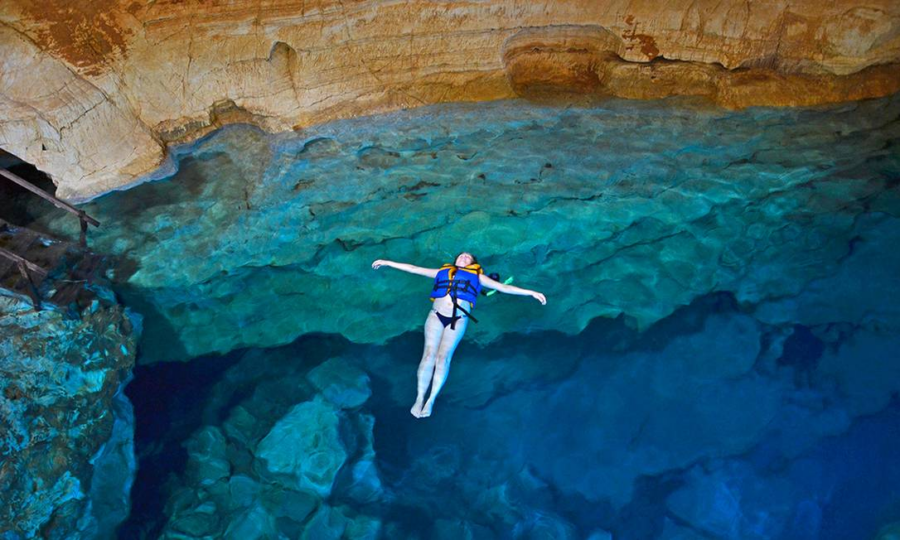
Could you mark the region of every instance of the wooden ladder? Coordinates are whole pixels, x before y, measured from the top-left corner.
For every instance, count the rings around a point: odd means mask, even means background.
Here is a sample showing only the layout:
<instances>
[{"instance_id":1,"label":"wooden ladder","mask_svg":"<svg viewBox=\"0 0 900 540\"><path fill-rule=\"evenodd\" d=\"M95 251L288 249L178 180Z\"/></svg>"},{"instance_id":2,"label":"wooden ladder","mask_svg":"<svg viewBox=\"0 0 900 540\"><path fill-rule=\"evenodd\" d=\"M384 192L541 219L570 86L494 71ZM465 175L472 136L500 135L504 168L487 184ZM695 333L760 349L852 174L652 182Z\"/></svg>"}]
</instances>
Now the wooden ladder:
<instances>
[{"instance_id":1,"label":"wooden ladder","mask_svg":"<svg viewBox=\"0 0 900 540\"><path fill-rule=\"evenodd\" d=\"M41 310L40 285L48 276L49 270L55 268L71 247L68 243L49 238L29 229L14 226L0 219L0 287L7 288L13 291L24 288L31 299L36 310ZM0 169L0 175L79 218L81 230L79 244L82 250L86 250L87 246L86 234L89 224L97 228L101 223L81 210L33 185L24 179L4 169ZM58 289L51 299L60 302L76 297L71 287L62 287L65 293L61 295ZM88 271L86 275L93 277L93 271ZM96 266L91 262L90 267Z\"/></svg>"}]
</instances>

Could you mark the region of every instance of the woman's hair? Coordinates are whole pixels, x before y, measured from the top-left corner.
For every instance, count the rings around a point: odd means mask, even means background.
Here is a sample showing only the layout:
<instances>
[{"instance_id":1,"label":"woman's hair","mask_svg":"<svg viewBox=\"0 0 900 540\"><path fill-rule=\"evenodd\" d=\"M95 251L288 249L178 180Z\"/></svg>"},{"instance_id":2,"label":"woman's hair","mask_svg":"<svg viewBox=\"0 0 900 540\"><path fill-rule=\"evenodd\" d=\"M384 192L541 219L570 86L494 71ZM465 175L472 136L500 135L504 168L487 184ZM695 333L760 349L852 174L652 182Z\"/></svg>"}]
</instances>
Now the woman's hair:
<instances>
[{"instance_id":1,"label":"woman's hair","mask_svg":"<svg viewBox=\"0 0 900 540\"><path fill-rule=\"evenodd\" d=\"M454 259L454 263L461 255L466 253L470 255L474 264L479 264L477 258L472 254L468 252L460 252Z\"/></svg>"}]
</instances>

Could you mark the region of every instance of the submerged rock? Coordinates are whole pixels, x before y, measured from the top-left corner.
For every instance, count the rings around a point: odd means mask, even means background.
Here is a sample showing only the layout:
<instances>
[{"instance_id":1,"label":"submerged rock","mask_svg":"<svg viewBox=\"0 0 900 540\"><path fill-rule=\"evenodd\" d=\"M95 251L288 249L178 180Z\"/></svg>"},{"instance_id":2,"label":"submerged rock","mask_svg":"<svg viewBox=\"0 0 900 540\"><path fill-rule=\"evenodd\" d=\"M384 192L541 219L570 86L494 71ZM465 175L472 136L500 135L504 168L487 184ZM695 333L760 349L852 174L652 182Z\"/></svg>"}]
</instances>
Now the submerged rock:
<instances>
[{"instance_id":1,"label":"submerged rock","mask_svg":"<svg viewBox=\"0 0 900 540\"><path fill-rule=\"evenodd\" d=\"M330 507L323 504L307 525L301 538L305 540L333 539L338 540L376 540L380 537L381 527L380 520L364 514L357 514L346 507Z\"/></svg>"},{"instance_id":2,"label":"submerged rock","mask_svg":"<svg viewBox=\"0 0 900 540\"><path fill-rule=\"evenodd\" d=\"M579 493L593 501L608 500L618 507L630 501L636 478L686 466L698 459L744 452L755 444L776 414L788 388L785 382L761 377L752 370L760 349L761 329L751 317L733 314L708 316L699 328L669 336L661 350L647 348L618 355L603 352L581 365L579 371L551 392L501 402L511 415L517 405L531 425L522 431L524 450L540 472L563 491ZM549 437L545 434L556 432L560 417L568 419L565 425L592 426L588 429L566 430L564 436Z\"/></svg>"},{"instance_id":3,"label":"submerged rock","mask_svg":"<svg viewBox=\"0 0 900 540\"><path fill-rule=\"evenodd\" d=\"M276 529L274 520L266 511L262 506L254 506L236 516L226 529L225 536L226 540L252 540L272 538L276 535Z\"/></svg>"},{"instance_id":4,"label":"submerged rock","mask_svg":"<svg viewBox=\"0 0 900 540\"><path fill-rule=\"evenodd\" d=\"M209 389L209 399L197 404L204 409L204 421L220 422L196 426L184 446L189 456L184 472L162 490L167 499L164 516L155 516L166 538L178 538L193 527L193 537L238 538L300 538L308 530L317 530L322 538L377 538L381 520L357 513L356 505L380 505L384 491L374 452L374 417L363 413L359 405L369 397L368 375L339 357L328 358L327 347L313 345L308 348L248 352L238 355L239 360L221 373L221 379ZM336 370L347 367L347 374Z\"/></svg>"},{"instance_id":5,"label":"submerged rock","mask_svg":"<svg viewBox=\"0 0 900 540\"><path fill-rule=\"evenodd\" d=\"M793 513L796 496L792 491L792 484L785 478L761 478L748 466L740 462L728 462L717 466L714 470L708 472L699 467L693 468L687 476L687 485L677 491L668 499L667 506L674 514L697 530L715 538L747 540L781 538L785 531L788 519Z\"/></svg>"},{"instance_id":6,"label":"submerged rock","mask_svg":"<svg viewBox=\"0 0 900 540\"><path fill-rule=\"evenodd\" d=\"M134 436L135 422L132 405L124 394L125 381L113 398L112 409L114 420L112 434L101 450L91 461L94 468L89 497L92 520L80 523L87 538L102 538L109 535L127 518L130 508L130 493L136 469L136 459L134 453Z\"/></svg>"},{"instance_id":7,"label":"submerged rock","mask_svg":"<svg viewBox=\"0 0 900 540\"><path fill-rule=\"evenodd\" d=\"M264 503L271 514L277 518L285 518L297 524L302 524L311 513L316 509L319 499L311 494L289 490L277 490L267 489L263 497Z\"/></svg>"},{"instance_id":8,"label":"submerged rock","mask_svg":"<svg viewBox=\"0 0 900 540\"><path fill-rule=\"evenodd\" d=\"M900 540L900 522L887 525L880 529L873 540Z\"/></svg>"},{"instance_id":9,"label":"submerged rock","mask_svg":"<svg viewBox=\"0 0 900 540\"><path fill-rule=\"evenodd\" d=\"M312 383L322 394L328 400L340 408L354 408L363 404L371 394L368 375L345 359L341 358L335 358L327 361L313 369L307 376Z\"/></svg>"},{"instance_id":10,"label":"submerged rock","mask_svg":"<svg viewBox=\"0 0 900 540\"><path fill-rule=\"evenodd\" d=\"M343 468L336 479L335 489L339 497L346 498L358 504L367 504L380 500L383 494L383 486L376 463L376 456L374 448L374 429L375 417L368 415L360 415L351 419L352 427L350 436L355 439L356 453L350 460L353 465Z\"/></svg>"},{"instance_id":11,"label":"submerged rock","mask_svg":"<svg viewBox=\"0 0 900 540\"><path fill-rule=\"evenodd\" d=\"M348 519L338 510L330 507L326 505L322 505L311 519L304 529L302 536L302 540L335 539L342 539L348 524Z\"/></svg>"},{"instance_id":12,"label":"submerged rock","mask_svg":"<svg viewBox=\"0 0 900 540\"><path fill-rule=\"evenodd\" d=\"M75 319L53 309L34 311L29 300L0 295L0 456L0 491L4 503L0 505L0 535L4 538L30 538L39 535L56 538L110 538L117 524L128 514L128 491L135 472L132 453L133 423L129 405L121 392L134 364L140 327L139 317L118 305L100 300Z\"/></svg>"},{"instance_id":13,"label":"submerged rock","mask_svg":"<svg viewBox=\"0 0 900 540\"><path fill-rule=\"evenodd\" d=\"M273 473L273 479L288 487L317 494L325 498L330 494L335 477L347 457L338 432L339 412L319 397L314 400L298 404L282 418L275 425L257 446L255 454L266 471Z\"/></svg>"},{"instance_id":14,"label":"submerged rock","mask_svg":"<svg viewBox=\"0 0 900 540\"><path fill-rule=\"evenodd\" d=\"M893 295L899 292L894 273L900 266L900 251L893 248L900 242L900 204L888 204L889 191L881 194L883 212L876 212L860 215L854 226L852 239L847 248L846 260L832 273L810 281L802 291L789 297L773 299L762 303L757 307L754 314L759 320L772 324L802 323L808 326L831 324L840 321L850 322L857 325L900 333L900 303L883 303L884 295ZM876 312L870 308L875 305L880 306ZM860 279L864 274L867 279Z\"/></svg>"},{"instance_id":15,"label":"submerged rock","mask_svg":"<svg viewBox=\"0 0 900 540\"><path fill-rule=\"evenodd\" d=\"M437 519L433 525L431 537L437 540L490 540L496 538L493 532L489 529L474 523L460 520Z\"/></svg>"},{"instance_id":16,"label":"submerged rock","mask_svg":"<svg viewBox=\"0 0 900 540\"><path fill-rule=\"evenodd\" d=\"M689 528L680 526L676 524L670 519L666 519L665 522L664 528L659 540L705 540L709 537Z\"/></svg>"},{"instance_id":17,"label":"submerged rock","mask_svg":"<svg viewBox=\"0 0 900 540\"><path fill-rule=\"evenodd\" d=\"M169 523L168 531L162 535L162 538L205 538L215 535L219 529L221 516L219 515L217 506L214 503L208 502L195 507L190 511L182 514L176 519Z\"/></svg>"},{"instance_id":18,"label":"submerged rock","mask_svg":"<svg viewBox=\"0 0 900 540\"><path fill-rule=\"evenodd\" d=\"M189 457L186 474L200 486L210 486L230 475L230 465L226 455L226 441L224 436L218 428L213 426L208 426L193 435L186 445Z\"/></svg>"}]
</instances>

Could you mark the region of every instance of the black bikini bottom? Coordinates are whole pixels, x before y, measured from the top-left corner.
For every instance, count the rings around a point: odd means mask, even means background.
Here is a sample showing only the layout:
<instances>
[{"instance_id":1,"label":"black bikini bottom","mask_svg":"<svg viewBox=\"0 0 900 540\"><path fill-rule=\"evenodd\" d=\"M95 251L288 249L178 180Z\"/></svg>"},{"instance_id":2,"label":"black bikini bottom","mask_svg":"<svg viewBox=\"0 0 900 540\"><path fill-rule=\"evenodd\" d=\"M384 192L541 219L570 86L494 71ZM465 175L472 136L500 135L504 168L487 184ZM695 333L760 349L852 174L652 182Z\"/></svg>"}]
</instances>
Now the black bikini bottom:
<instances>
[{"instance_id":1,"label":"black bikini bottom","mask_svg":"<svg viewBox=\"0 0 900 540\"><path fill-rule=\"evenodd\" d=\"M462 319L460 316L452 317L448 317L443 315L436 311L435 312L437 316L445 328L451 324L456 320Z\"/></svg>"},{"instance_id":2,"label":"black bikini bottom","mask_svg":"<svg viewBox=\"0 0 900 540\"><path fill-rule=\"evenodd\" d=\"M462 317L455 314L457 310L461 311L467 315L467 317L477 323L478 321L468 311L457 305L455 305L452 316L448 317L441 314L436 310L434 310L436 314L441 322L445 329L448 325L455 331L455 321L462 319Z\"/></svg>"}]
</instances>

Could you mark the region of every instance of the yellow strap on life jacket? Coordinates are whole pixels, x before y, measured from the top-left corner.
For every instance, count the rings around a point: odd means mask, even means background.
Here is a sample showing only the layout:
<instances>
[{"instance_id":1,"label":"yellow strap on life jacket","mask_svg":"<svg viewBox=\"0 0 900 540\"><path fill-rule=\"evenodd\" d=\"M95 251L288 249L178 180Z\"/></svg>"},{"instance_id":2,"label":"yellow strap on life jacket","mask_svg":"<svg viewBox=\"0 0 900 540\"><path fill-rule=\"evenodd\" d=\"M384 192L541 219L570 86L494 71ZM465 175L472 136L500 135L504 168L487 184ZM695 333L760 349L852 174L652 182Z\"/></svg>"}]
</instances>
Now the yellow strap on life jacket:
<instances>
[{"instance_id":1,"label":"yellow strap on life jacket","mask_svg":"<svg viewBox=\"0 0 900 540\"><path fill-rule=\"evenodd\" d=\"M480 275L484 273L482 268L480 264L475 263L462 267L458 267L453 264L448 263L441 266L439 270L449 269L448 278L451 282L454 278L455 274L458 269L466 270L477 275Z\"/></svg>"},{"instance_id":2,"label":"yellow strap on life jacket","mask_svg":"<svg viewBox=\"0 0 900 540\"><path fill-rule=\"evenodd\" d=\"M483 270L480 264L474 263L473 264L465 266L466 267L458 267L473 273L479 275L483 273Z\"/></svg>"}]
</instances>

